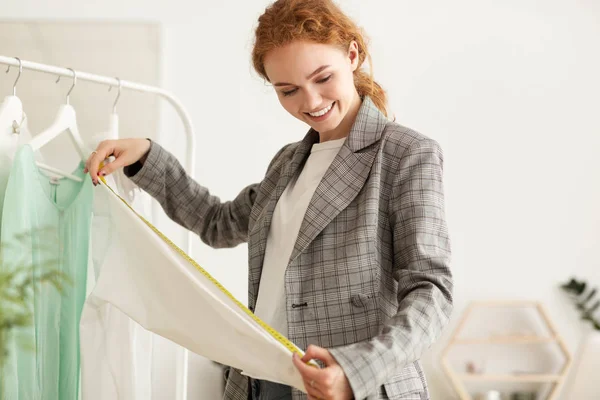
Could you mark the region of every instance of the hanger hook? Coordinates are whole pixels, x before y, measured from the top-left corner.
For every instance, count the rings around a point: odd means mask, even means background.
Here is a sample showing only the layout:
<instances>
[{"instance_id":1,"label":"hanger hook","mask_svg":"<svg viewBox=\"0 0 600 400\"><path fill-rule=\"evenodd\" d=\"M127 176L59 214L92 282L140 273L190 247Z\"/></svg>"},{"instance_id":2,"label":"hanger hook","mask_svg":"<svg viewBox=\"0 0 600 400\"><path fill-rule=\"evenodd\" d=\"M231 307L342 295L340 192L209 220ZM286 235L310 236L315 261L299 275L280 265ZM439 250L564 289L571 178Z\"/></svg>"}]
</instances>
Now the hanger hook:
<instances>
[{"instance_id":1,"label":"hanger hook","mask_svg":"<svg viewBox=\"0 0 600 400\"><path fill-rule=\"evenodd\" d=\"M22 62L19 57L14 57L19 63L19 71L16 79L13 85L13 96L16 96L16 87L21 75L22 71ZM5 73L9 73L10 69L11 66L9 64L7 69Z\"/></svg>"},{"instance_id":2,"label":"hanger hook","mask_svg":"<svg viewBox=\"0 0 600 400\"><path fill-rule=\"evenodd\" d=\"M70 95L77 83L77 75L75 71L71 68L66 68L69 70L73 73L73 83L67 94L66 103L68 106L70 103ZM60 80L61 76L58 76L56 82L57 84Z\"/></svg>"},{"instance_id":3,"label":"hanger hook","mask_svg":"<svg viewBox=\"0 0 600 400\"><path fill-rule=\"evenodd\" d=\"M113 113L117 114L116 113L116 110L117 104L121 95L122 83L120 78L116 77L115 79L117 80L118 84L118 93L113 105ZM108 91L110 92L112 88L110 85Z\"/></svg>"}]
</instances>

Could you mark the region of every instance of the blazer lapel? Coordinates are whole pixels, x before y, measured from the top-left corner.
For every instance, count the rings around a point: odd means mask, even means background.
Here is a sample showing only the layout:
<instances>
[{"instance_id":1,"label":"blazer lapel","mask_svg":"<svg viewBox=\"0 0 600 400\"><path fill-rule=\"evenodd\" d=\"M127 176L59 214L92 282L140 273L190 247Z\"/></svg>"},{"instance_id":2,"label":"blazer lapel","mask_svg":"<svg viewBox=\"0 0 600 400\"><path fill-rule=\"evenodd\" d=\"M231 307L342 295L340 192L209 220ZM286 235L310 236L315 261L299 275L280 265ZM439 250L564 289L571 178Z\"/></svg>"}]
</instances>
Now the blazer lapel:
<instances>
[{"instance_id":1,"label":"blazer lapel","mask_svg":"<svg viewBox=\"0 0 600 400\"><path fill-rule=\"evenodd\" d=\"M297 237L289 262L293 261L340 212L347 207L360 191L369 175L377 150L376 145L366 151L362 150L379 141L382 132L387 122L385 116L378 110L369 97L365 97L348 137L318 186L310 202ZM253 238L258 235L256 242L257 253L252 252L249 268L249 306L254 307L259 288L267 241L274 210L281 195L291 180L298 174L307 158L314 143L318 141L318 133L311 128L295 151L290 162L286 165L278 178L274 177L277 183L267 204L258 216L251 234Z\"/></svg>"},{"instance_id":2,"label":"blazer lapel","mask_svg":"<svg viewBox=\"0 0 600 400\"><path fill-rule=\"evenodd\" d=\"M314 142L314 136L312 132L309 132L296 150L289 164L285 167L283 172L278 181L276 186L264 211L264 216L260 227L259 248L261 255L263 259L266 248L266 243L272 219L277 202L292 178L296 175L305 161Z\"/></svg>"},{"instance_id":3,"label":"blazer lapel","mask_svg":"<svg viewBox=\"0 0 600 400\"><path fill-rule=\"evenodd\" d=\"M293 262L296 258L337 215L348 206L361 190L370 173L373 162L378 151L378 146L373 146L365 151L364 149L379 141L387 120L370 99L365 97L355 121L346 140L319 184L310 202L306 212L292 253L289 262Z\"/></svg>"},{"instance_id":4,"label":"blazer lapel","mask_svg":"<svg viewBox=\"0 0 600 400\"><path fill-rule=\"evenodd\" d=\"M257 218L257 222L251 235L258 234L257 246L258 250L249 267L249 276L252 287L250 293L256 296L258 295L259 283L261 277L268 236L274 212L277 202L292 178L298 173L306 160L314 143L318 141L318 133L310 129L295 151L290 162L284 167L277 181L275 188L272 192L267 204ZM250 298L249 305L254 306L255 298Z\"/></svg>"}]
</instances>

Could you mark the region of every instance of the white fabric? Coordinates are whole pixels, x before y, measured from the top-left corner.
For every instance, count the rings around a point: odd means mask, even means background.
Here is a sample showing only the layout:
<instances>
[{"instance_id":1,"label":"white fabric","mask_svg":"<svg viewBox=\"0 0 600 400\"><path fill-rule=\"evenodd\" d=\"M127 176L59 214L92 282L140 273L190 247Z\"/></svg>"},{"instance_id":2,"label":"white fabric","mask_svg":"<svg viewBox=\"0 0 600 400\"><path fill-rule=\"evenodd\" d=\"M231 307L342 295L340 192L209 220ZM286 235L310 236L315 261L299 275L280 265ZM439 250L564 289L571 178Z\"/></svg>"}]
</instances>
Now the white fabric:
<instances>
[{"instance_id":1,"label":"white fabric","mask_svg":"<svg viewBox=\"0 0 600 400\"><path fill-rule=\"evenodd\" d=\"M292 363L291 352L277 341L207 278L177 252L169 246L103 184L95 189L107 192L108 203L115 225L102 269L93 293L99 304L110 303L135 320L145 328L213 361L240 369L250 376L282 383L305 390L299 373Z\"/></svg>"},{"instance_id":2,"label":"white fabric","mask_svg":"<svg viewBox=\"0 0 600 400\"><path fill-rule=\"evenodd\" d=\"M256 315L285 336L287 336L287 323L285 285L285 271L299 232L305 214L311 199L318 185L346 139L342 138L321 143L313 144L310 154L301 172L296 181L291 181L282 194L275 208L268 236L258 296L255 311Z\"/></svg>"},{"instance_id":3,"label":"white fabric","mask_svg":"<svg viewBox=\"0 0 600 400\"><path fill-rule=\"evenodd\" d=\"M81 400L146 400L152 397L152 373L153 333L146 330L116 307L97 298L92 291L96 282L104 272L102 268L108 250L114 243L115 220L111 213L111 208L107 191L95 189L90 250L90 266L87 298L82 313L80 324L81 372ZM134 201L133 206L147 218L150 209L139 192L132 196L133 188L129 185L123 187L121 183L129 180L123 175L116 183L113 174L106 178L113 188L122 196ZM108 134L100 134L93 137L92 148L96 148L99 141L112 137ZM118 262L118 268L127 268L122 262Z\"/></svg>"}]
</instances>

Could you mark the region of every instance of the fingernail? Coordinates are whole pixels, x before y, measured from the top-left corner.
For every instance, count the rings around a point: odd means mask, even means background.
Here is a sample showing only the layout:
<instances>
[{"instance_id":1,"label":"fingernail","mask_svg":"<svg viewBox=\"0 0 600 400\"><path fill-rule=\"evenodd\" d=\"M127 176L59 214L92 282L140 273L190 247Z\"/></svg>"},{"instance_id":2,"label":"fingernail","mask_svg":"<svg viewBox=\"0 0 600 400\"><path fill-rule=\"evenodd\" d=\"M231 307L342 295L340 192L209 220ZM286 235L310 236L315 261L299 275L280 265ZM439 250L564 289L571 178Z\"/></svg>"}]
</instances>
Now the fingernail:
<instances>
[{"instance_id":1,"label":"fingernail","mask_svg":"<svg viewBox=\"0 0 600 400\"><path fill-rule=\"evenodd\" d=\"M101 176L105 176L106 174L105 170L104 172L103 170L100 174Z\"/></svg>"}]
</instances>

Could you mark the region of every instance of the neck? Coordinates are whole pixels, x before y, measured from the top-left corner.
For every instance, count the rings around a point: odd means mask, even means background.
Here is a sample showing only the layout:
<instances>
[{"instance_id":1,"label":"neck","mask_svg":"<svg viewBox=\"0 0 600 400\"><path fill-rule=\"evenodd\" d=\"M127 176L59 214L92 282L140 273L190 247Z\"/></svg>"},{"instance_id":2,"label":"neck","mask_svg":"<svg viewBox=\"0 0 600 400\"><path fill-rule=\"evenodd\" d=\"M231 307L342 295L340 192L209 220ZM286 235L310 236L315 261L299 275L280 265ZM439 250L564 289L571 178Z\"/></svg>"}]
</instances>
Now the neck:
<instances>
[{"instance_id":1,"label":"neck","mask_svg":"<svg viewBox=\"0 0 600 400\"><path fill-rule=\"evenodd\" d=\"M353 125L359 110L361 106L362 101L360 97L356 91L355 93L351 105L348 111L339 125L334 129L330 131L324 132L319 132L319 139L321 143L326 141L340 139L344 137L348 136L349 132Z\"/></svg>"}]
</instances>

